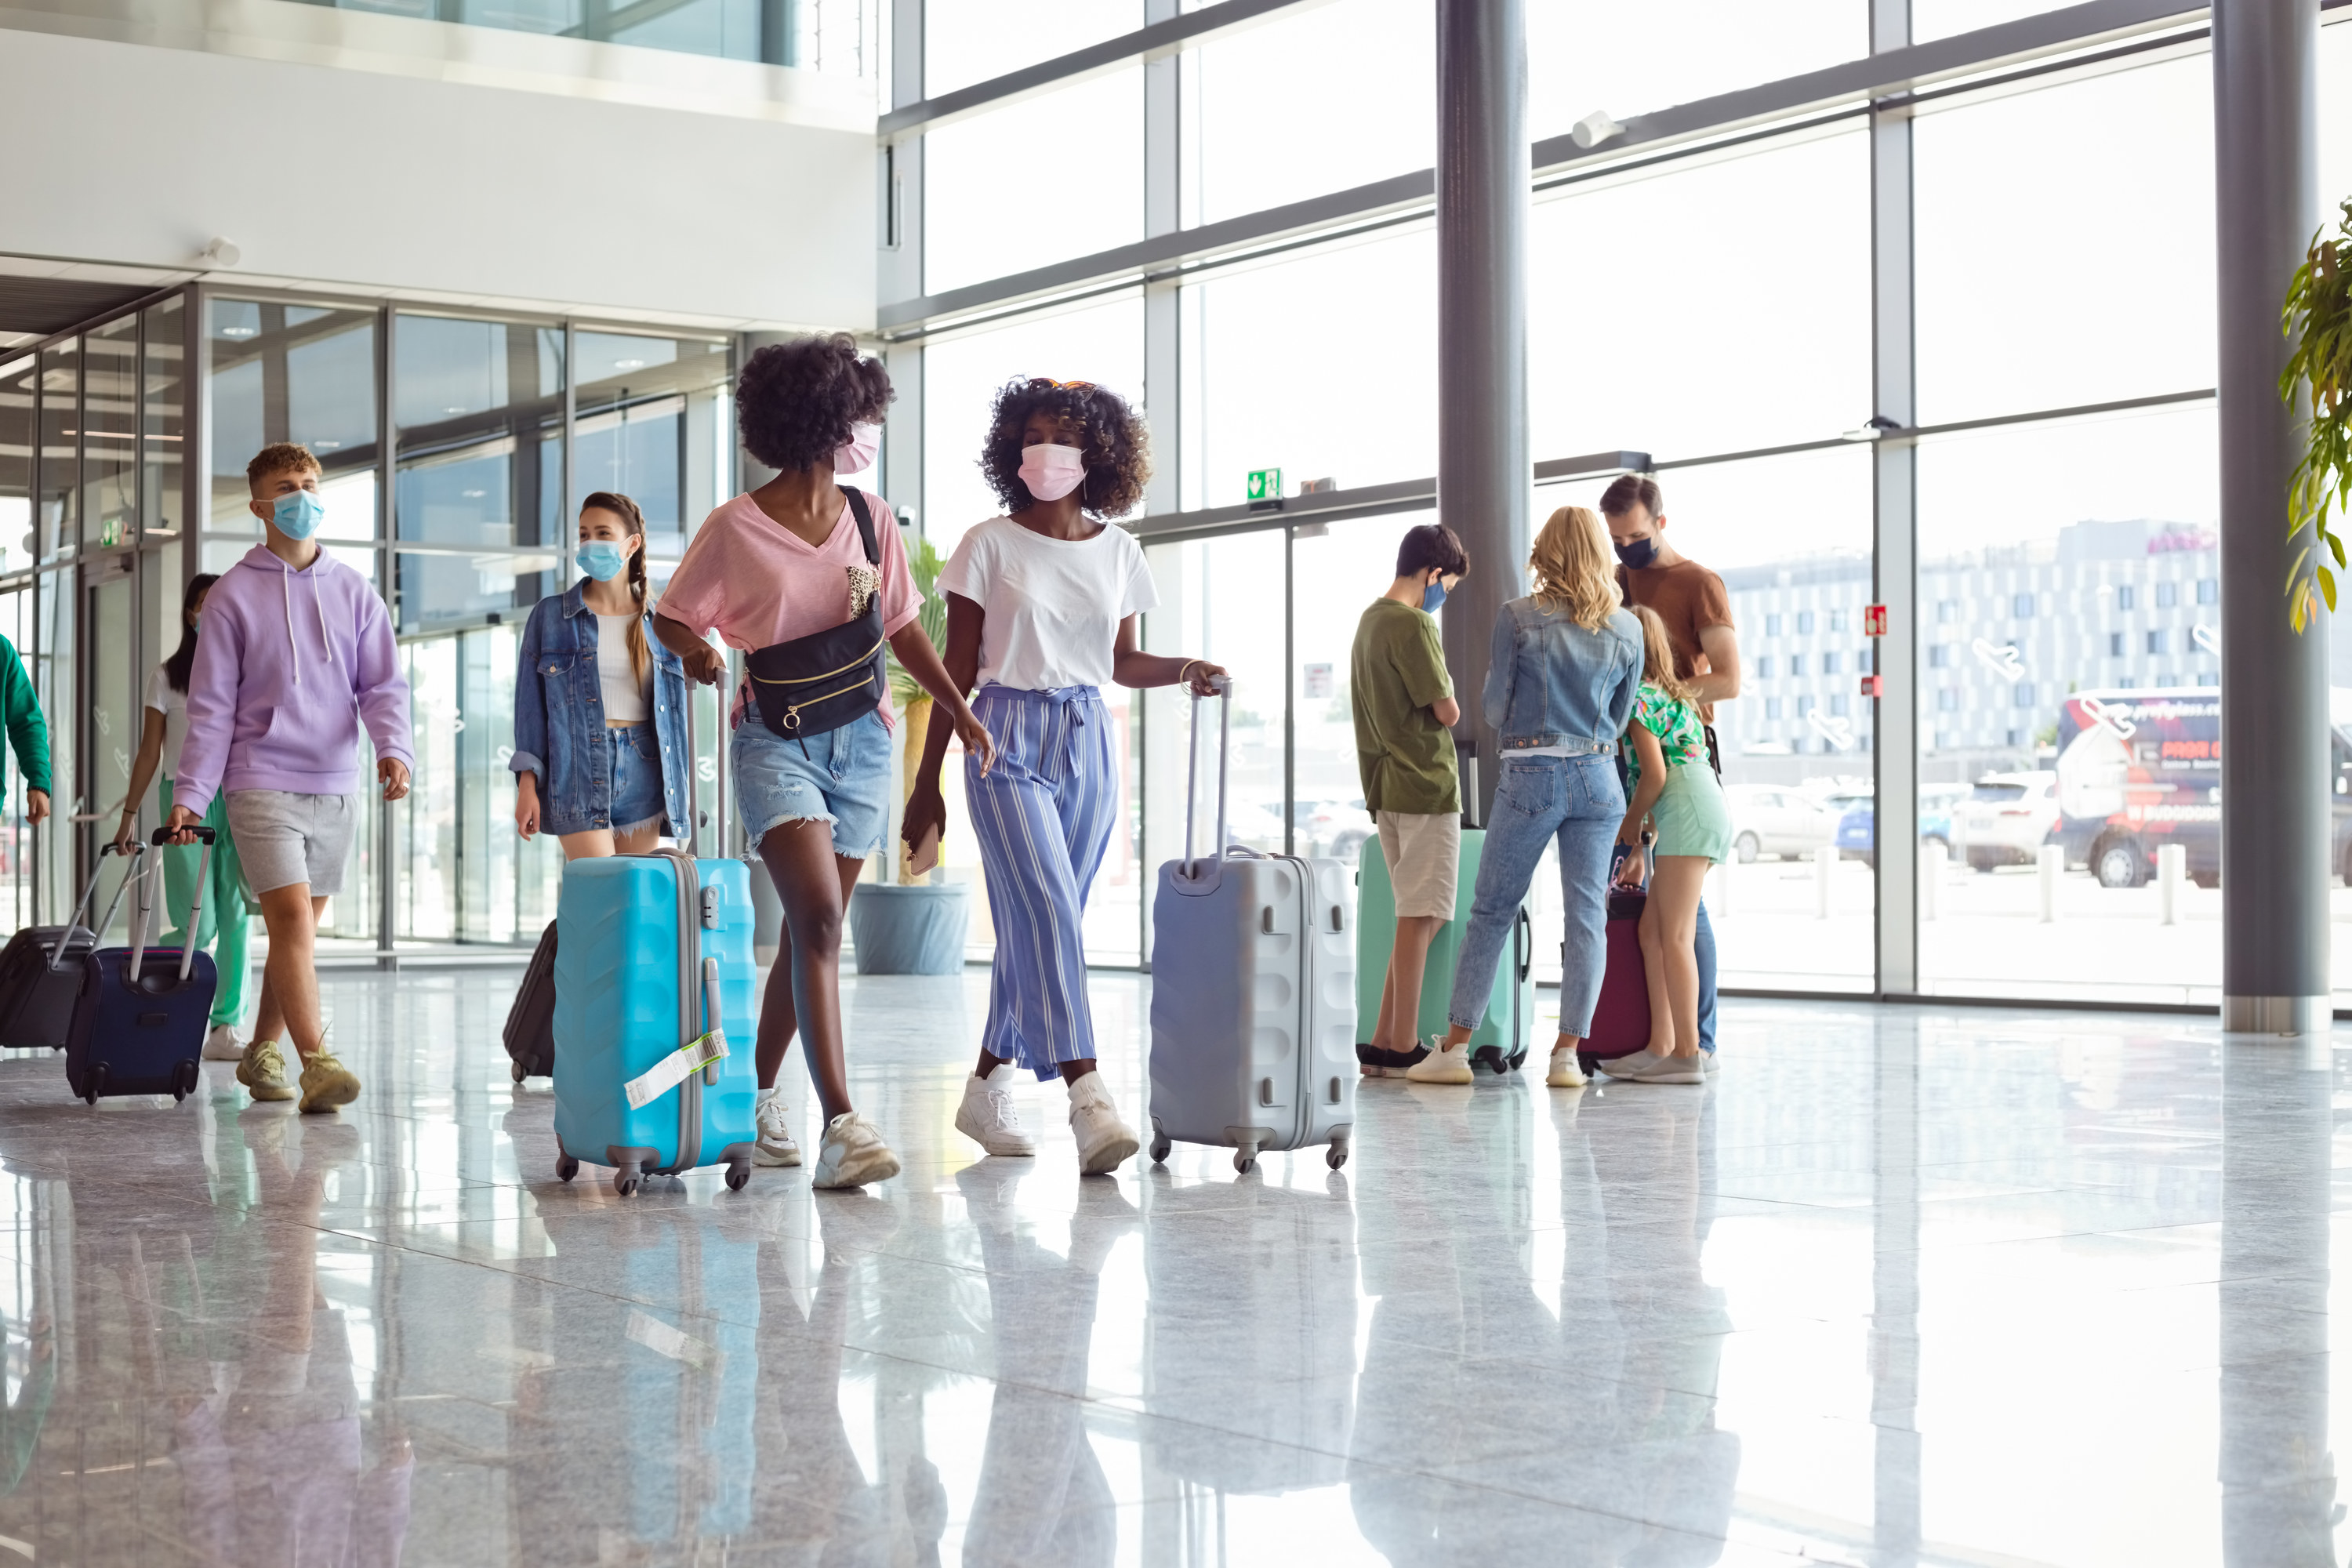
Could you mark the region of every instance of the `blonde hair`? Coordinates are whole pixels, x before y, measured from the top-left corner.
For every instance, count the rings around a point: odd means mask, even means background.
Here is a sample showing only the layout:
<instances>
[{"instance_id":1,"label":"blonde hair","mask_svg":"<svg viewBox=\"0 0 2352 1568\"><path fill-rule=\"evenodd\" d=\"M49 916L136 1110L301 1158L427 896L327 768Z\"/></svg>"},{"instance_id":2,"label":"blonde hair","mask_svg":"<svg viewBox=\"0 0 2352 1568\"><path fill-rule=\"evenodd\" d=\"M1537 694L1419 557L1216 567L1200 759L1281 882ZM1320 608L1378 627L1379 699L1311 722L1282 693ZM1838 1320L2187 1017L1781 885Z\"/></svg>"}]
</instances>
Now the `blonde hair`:
<instances>
[{"instance_id":1,"label":"blonde hair","mask_svg":"<svg viewBox=\"0 0 2352 1568\"><path fill-rule=\"evenodd\" d=\"M1685 702L1696 702L1691 688L1675 673L1675 656L1664 623L1652 608L1635 605L1632 611L1643 627L1644 649L1643 681L1656 687L1675 700Z\"/></svg>"},{"instance_id":2,"label":"blonde hair","mask_svg":"<svg viewBox=\"0 0 2352 1568\"><path fill-rule=\"evenodd\" d=\"M1603 527L1598 515L1587 508L1563 505L1549 517L1534 542L1528 563L1534 577L1536 595L1563 607L1577 623L1598 631L1622 602L1608 552L1602 548Z\"/></svg>"}]
</instances>

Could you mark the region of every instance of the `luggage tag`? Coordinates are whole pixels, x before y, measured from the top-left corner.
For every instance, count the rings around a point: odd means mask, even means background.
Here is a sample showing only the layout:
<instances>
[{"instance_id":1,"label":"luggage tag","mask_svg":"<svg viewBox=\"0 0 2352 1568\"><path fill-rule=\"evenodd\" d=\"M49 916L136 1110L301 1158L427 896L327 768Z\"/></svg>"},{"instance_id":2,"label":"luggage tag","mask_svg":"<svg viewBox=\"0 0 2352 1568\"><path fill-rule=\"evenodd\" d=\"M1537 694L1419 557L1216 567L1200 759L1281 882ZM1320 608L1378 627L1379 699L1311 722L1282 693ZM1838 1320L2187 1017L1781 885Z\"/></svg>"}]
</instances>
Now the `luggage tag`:
<instances>
[{"instance_id":1,"label":"luggage tag","mask_svg":"<svg viewBox=\"0 0 2352 1568\"><path fill-rule=\"evenodd\" d=\"M683 1082L689 1076L725 1058L730 1053L722 1029L713 1029L661 1058L649 1070L624 1085L625 1095L632 1109L640 1109Z\"/></svg>"}]
</instances>

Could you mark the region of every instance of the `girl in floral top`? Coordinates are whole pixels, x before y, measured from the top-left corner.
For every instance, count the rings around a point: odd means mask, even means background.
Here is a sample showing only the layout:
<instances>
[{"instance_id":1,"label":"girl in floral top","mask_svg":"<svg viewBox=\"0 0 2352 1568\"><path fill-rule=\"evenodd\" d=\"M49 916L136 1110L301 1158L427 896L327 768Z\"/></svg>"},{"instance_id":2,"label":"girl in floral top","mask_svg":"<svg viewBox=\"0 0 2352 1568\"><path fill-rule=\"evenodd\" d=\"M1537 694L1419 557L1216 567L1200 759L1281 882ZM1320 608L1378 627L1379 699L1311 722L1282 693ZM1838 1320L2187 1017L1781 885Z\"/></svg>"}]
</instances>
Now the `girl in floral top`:
<instances>
[{"instance_id":1,"label":"girl in floral top","mask_svg":"<svg viewBox=\"0 0 2352 1568\"><path fill-rule=\"evenodd\" d=\"M1698 974L1695 949L1696 914L1705 875L1728 854L1732 834L1727 805L1710 763L1696 700L1675 674L1673 653L1663 621L1648 608L1634 608L1644 636L1644 671L1626 734L1630 795L1618 842L1629 847L1618 877L1621 885L1638 889L1648 875L1649 893L1639 930L1650 996L1652 1040L1644 1051L1608 1065L1611 1077L1645 1082L1698 1084L1704 1082L1697 1022Z\"/></svg>"}]
</instances>

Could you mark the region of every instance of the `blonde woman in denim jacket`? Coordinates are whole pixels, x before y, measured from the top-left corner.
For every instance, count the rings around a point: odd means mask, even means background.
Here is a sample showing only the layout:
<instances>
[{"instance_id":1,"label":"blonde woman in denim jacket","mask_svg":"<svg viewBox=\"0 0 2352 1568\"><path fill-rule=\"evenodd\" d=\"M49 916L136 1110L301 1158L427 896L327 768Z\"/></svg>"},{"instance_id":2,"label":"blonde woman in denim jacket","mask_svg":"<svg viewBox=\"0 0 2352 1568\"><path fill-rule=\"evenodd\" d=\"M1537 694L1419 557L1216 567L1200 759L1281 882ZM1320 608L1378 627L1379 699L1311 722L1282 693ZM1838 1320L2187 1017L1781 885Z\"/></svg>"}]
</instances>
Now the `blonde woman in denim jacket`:
<instances>
[{"instance_id":1,"label":"blonde woman in denim jacket","mask_svg":"<svg viewBox=\"0 0 2352 1568\"><path fill-rule=\"evenodd\" d=\"M1562 507L1550 515L1536 540L1529 560L1536 593L1505 604L1496 620L1483 700L1484 715L1500 734L1502 770L1486 830L1469 923L1454 978L1447 1034L1433 1059L1453 1058L1462 1068L1454 1081L1469 1082L1467 1042L1486 1007L1499 957L1547 843L1557 842L1565 917L1559 1026L1546 1081L1556 1088L1584 1084L1575 1051L1590 1027L1604 973L1609 860L1626 806L1614 756L1633 708L1643 666L1643 633L1621 602L1606 538L1598 514L1580 507Z\"/></svg>"}]
</instances>

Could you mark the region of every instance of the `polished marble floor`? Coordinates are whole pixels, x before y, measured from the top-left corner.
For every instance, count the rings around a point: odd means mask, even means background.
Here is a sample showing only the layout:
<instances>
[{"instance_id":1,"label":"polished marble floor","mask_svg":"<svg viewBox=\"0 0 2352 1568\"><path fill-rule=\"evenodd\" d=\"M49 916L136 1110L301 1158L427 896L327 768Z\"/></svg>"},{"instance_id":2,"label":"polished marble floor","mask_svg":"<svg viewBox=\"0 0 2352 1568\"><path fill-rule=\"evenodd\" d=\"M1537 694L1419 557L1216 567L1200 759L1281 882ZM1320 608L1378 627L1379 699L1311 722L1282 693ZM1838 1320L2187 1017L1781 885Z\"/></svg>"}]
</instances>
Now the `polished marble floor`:
<instances>
[{"instance_id":1,"label":"polished marble floor","mask_svg":"<svg viewBox=\"0 0 2352 1568\"><path fill-rule=\"evenodd\" d=\"M70 1101L54 1058L1 1059L0 1563L470 1564L1796 1564L2341 1563L2335 1452L2352 1399L2335 1397L2330 1258L2340 1226L2339 1058L2319 1043L2231 1039L2189 1018L1728 1002L1723 1075L1709 1089L1366 1086L1353 1162L1270 1155L1246 1178L1208 1150L1081 1183L1053 1089L1020 1090L1044 1150L1034 1162L978 1161L950 1123L985 989L982 979L856 981L849 1003L858 1095L906 1157L905 1175L869 1193L813 1194L803 1173L762 1170L740 1194L707 1173L619 1200L605 1183L554 1181L550 1093L511 1085L497 1039L514 971L331 977L335 1034L368 1092L337 1119L248 1105L221 1067L189 1104ZM1145 981L1096 976L1109 1081L1138 1113Z\"/></svg>"}]
</instances>

